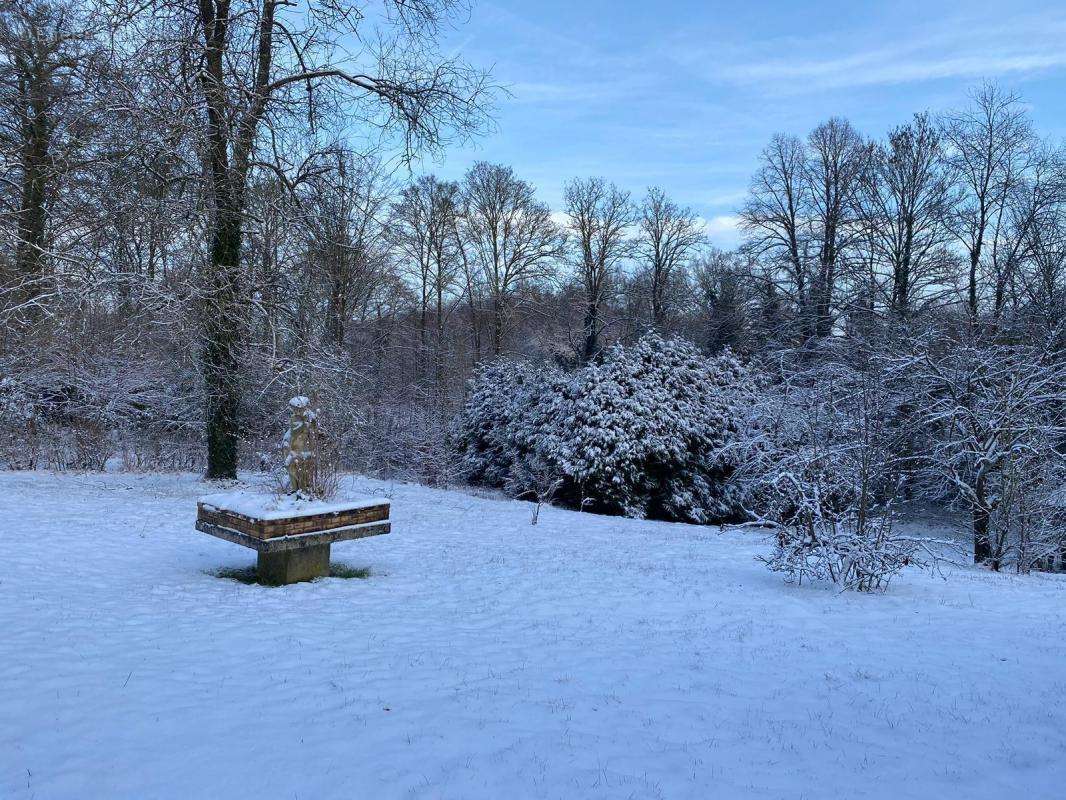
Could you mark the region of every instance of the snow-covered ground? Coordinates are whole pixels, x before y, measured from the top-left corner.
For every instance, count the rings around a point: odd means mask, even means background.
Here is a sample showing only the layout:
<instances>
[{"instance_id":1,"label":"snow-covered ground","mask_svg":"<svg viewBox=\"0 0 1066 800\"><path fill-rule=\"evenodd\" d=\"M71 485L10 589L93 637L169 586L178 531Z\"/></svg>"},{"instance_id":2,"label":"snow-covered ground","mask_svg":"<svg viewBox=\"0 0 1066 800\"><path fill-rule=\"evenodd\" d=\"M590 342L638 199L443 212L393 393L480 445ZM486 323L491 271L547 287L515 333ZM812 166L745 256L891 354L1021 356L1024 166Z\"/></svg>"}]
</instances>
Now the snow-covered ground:
<instances>
[{"instance_id":1,"label":"snow-covered ground","mask_svg":"<svg viewBox=\"0 0 1066 800\"><path fill-rule=\"evenodd\" d=\"M0 484L0 798L47 798L1062 798L1066 777L1066 580L1052 575L1018 577L958 568L941 577L909 571L882 596L841 595L826 587L789 586L753 559L769 548L762 534L599 517L546 508L532 528L529 505L359 479L352 490L392 495L394 534L333 546L334 559L374 570L369 580L332 578L275 590L214 577L211 570L254 563L254 553L194 531L195 497L212 489L191 476L6 474Z\"/></svg>"}]
</instances>

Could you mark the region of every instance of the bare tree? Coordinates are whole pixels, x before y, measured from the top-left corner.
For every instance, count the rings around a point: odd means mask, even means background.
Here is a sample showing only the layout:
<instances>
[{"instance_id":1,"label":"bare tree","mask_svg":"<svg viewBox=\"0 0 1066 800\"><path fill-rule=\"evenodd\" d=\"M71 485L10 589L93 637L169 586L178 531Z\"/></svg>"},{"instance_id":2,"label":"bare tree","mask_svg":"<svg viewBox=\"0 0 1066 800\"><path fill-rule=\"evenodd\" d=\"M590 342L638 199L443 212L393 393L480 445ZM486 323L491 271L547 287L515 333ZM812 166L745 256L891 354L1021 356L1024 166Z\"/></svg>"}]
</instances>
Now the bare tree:
<instances>
[{"instance_id":1,"label":"bare tree","mask_svg":"<svg viewBox=\"0 0 1066 800\"><path fill-rule=\"evenodd\" d=\"M56 236L54 213L62 182L78 167L92 126L90 110L93 102L92 77L97 66L91 27L75 5L47 0L35 0L25 3L6 3L0 6L0 112L0 144L10 168L3 180L14 201L3 214L14 218L15 239L14 285L18 292L12 298L14 309L40 313L42 295L50 288L51 242Z\"/></svg>"},{"instance_id":2,"label":"bare tree","mask_svg":"<svg viewBox=\"0 0 1066 800\"><path fill-rule=\"evenodd\" d=\"M959 192L952 213L954 235L966 250L968 265L966 285L966 302L971 319L977 319L982 260L994 221L1001 217L1015 186L1026 166L1033 141L1033 134L1018 96L987 83L972 94L972 106L967 110L947 115L942 123L944 139L948 146L948 157Z\"/></svg>"},{"instance_id":3,"label":"bare tree","mask_svg":"<svg viewBox=\"0 0 1066 800\"><path fill-rule=\"evenodd\" d=\"M1060 190L1054 202L1046 204L1035 216L1028 228L1025 250L1029 267L1020 273L1021 292L1027 317L1048 340L1057 342L1056 347L1064 347L1066 312L1066 193ZM1066 160L1066 156L1060 151L1053 156L1061 166Z\"/></svg>"},{"instance_id":4,"label":"bare tree","mask_svg":"<svg viewBox=\"0 0 1066 800\"><path fill-rule=\"evenodd\" d=\"M683 266L706 240L697 216L691 209L681 207L668 198L661 188L653 187L648 190L640 209L640 224L642 235L640 242L641 254L647 263L651 286L651 297L653 325L661 330L666 322L670 291L675 288Z\"/></svg>"},{"instance_id":5,"label":"bare tree","mask_svg":"<svg viewBox=\"0 0 1066 800\"><path fill-rule=\"evenodd\" d=\"M997 207L989 238L988 278L992 289L991 319L994 324L1000 324L1010 302L1017 304L1024 269L1034 254L1030 249L1033 242L1032 236L1036 227L1048 221L1050 211L1063 202L1066 197L1066 173L1060 154L1046 146L1034 146L1028 154L1026 168L1013 180L1004 203Z\"/></svg>"},{"instance_id":6,"label":"bare tree","mask_svg":"<svg viewBox=\"0 0 1066 800\"><path fill-rule=\"evenodd\" d=\"M458 183L441 181L429 174L420 178L402 192L400 201L393 208L391 236L401 256L407 262L404 270L418 281L420 296L419 323L419 342L423 358L432 349L437 407L442 414L445 403L445 377L444 372L445 326L453 308L456 290L463 285L459 244L455 236L460 210L460 191ZM429 320L433 321L435 333L431 349L429 345Z\"/></svg>"},{"instance_id":7,"label":"bare tree","mask_svg":"<svg viewBox=\"0 0 1066 800\"><path fill-rule=\"evenodd\" d=\"M806 317L810 299L808 252L811 237L807 210L810 205L809 188L805 178L806 153L802 142L794 136L775 135L760 156L760 165L752 180L749 197L741 211L741 218L748 237L745 248L755 259L768 259L772 268L782 270L785 275L786 290L802 317Z\"/></svg>"},{"instance_id":8,"label":"bare tree","mask_svg":"<svg viewBox=\"0 0 1066 800\"><path fill-rule=\"evenodd\" d=\"M550 209L535 198L533 187L516 177L512 168L480 162L468 170L462 186L463 204L461 243L469 250L476 265L480 270L492 303L493 335L493 353L498 355L502 352L507 320L518 286L552 276L557 258L562 257L565 238L552 219Z\"/></svg>"},{"instance_id":9,"label":"bare tree","mask_svg":"<svg viewBox=\"0 0 1066 800\"><path fill-rule=\"evenodd\" d=\"M919 340L913 353L892 359L892 370L917 408L916 420L929 437L920 460L928 474L942 483L948 495L961 503L970 513L974 540L973 561L999 571L1009 553L1010 513L1005 514L1004 502L1022 486L1015 478L1020 474L1039 477L1045 465L1063 461L1056 448L1064 432L1063 414L1066 365L1057 355L1042 347L997 345L978 342L945 345Z\"/></svg>"},{"instance_id":10,"label":"bare tree","mask_svg":"<svg viewBox=\"0 0 1066 800\"><path fill-rule=\"evenodd\" d=\"M945 172L939 132L926 114L917 114L911 123L896 128L889 133L887 143L874 148L872 167L864 173L862 201L873 259L888 270L888 287L885 291L886 305L902 318L912 312L923 291L944 284L950 258L944 247L950 235L947 216L951 204L950 183Z\"/></svg>"},{"instance_id":11,"label":"bare tree","mask_svg":"<svg viewBox=\"0 0 1066 800\"><path fill-rule=\"evenodd\" d=\"M348 320L356 310L363 312L380 283L382 274L387 267L388 253L384 244L383 229L390 188L382 166L378 162L364 159L343 150L337 150L335 165L317 180L309 181L303 216L308 244L308 254L318 267L327 290L327 340L338 347L345 342Z\"/></svg>"},{"instance_id":12,"label":"bare tree","mask_svg":"<svg viewBox=\"0 0 1066 800\"><path fill-rule=\"evenodd\" d=\"M600 352L604 305L619 263L633 253L633 243L629 235L629 228L635 221L629 193L624 191L600 178L590 178L585 180L576 179L568 183L564 190L564 200L576 251L576 261L584 292L585 309L584 320L584 361L590 361Z\"/></svg>"},{"instance_id":13,"label":"bare tree","mask_svg":"<svg viewBox=\"0 0 1066 800\"><path fill-rule=\"evenodd\" d=\"M750 238L746 248L753 256L769 259L773 267L784 271L805 336L825 337L831 333L835 318L838 285L844 276L847 252L862 232L858 199L860 182L867 168L869 148L848 121L834 117L813 130L804 142L788 136L776 136L762 155L761 164L752 185L751 197L741 213Z\"/></svg>"},{"instance_id":14,"label":"bare tree","mask_svg":"<svg viewBox=\"0 0 1066 800\"><path fill-rule=\"evenodd\" d=\"M701 314L701 331L704 345L711 353L717 353L726 347L738 350L743 342L749 326L748 309L749 266L735 254L713 249L693 267L693 279L698 295Z\"/></svg>"},{"instance_id":15,"label":"bare tree","mask_svg":"<svg viewBox=\"0 0 1066 800\"><path fill-rule=\"evenodd\" d=\"M858 196L861 179L868 165L868 150L861 137L846 119L833 118L819 126L808 137L804 174L810 206L807 211L816 252L811 283L811 299L814 335L823 338L832 333L837 287L843 275L847 251L862 232Z\"/></svg>"}]
</instances>

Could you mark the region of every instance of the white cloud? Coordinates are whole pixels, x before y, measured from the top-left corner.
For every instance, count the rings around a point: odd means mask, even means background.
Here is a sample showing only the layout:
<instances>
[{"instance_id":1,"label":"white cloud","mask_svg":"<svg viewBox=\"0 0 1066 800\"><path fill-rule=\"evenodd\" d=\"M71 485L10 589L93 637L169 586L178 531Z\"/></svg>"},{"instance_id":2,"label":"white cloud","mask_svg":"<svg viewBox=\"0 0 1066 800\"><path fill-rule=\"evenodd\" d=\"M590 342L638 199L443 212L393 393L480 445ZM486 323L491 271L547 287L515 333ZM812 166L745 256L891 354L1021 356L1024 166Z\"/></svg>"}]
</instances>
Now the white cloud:
<instances>
[{"instance_id":1,"label":"white cloud","mask_svg":"<svg viewBox=\"0 0 1066 800\"><path fill-rule=\"evenodd\" d=\"M737 214L724 214L701 219L705 232L712 245L724 249L734 249L742 242L742 234L740 228L741 219Z\"/></svg>"},{"instance_id":2,"label":"white cloud","mask_svg":"<svg viewBox=\"0 0 1066 800\"><path fill-rule=\"evenodd\" d=\"M737 85L758 85L782 94L854 87L900 84L949 78L974 79L1016 75L1066 67L1066 49L1061 45L1066 32L1066 17L1031 16L1000 20L995 25L984 21L955 19L947 22L938 30L924 30L920 36L896 37L886 46L883 31L847 31L831 36L757 42L735 52L733 58L718 59L712 78ZM680 56L690 62L698 53L690 51Z\"/></svg>"},{"instance_id":3,"label":"white cloud","mask_svg":"<svg viewBox=\"0 0 1066 800\"><path fill-rule=\"evenodd\" d=\"M908 58L886 53L882 58L872 61L867 57L859 57L825 60L762 62L757 64L739 65L723 72L729 77L742 82L783 82L782 89L813 90L893 84L948 78L976 78L1008 75L1066 66L1066 50L1058 52L1035 53L1028 52Z\"/></svg>"}]
</instances>

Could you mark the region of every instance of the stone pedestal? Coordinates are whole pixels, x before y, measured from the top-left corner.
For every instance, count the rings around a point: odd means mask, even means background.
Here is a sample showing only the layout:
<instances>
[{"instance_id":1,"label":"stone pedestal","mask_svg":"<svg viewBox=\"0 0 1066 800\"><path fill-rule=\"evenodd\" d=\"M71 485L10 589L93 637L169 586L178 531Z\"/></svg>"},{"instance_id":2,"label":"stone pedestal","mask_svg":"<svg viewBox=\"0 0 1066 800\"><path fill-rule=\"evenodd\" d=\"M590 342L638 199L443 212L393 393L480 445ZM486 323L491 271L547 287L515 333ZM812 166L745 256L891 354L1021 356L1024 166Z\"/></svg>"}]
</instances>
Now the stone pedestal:
<instances>
[{"instance_id":1,"label":"stone pedestal","mask_svg":"<svg viewBox=\"0 0 1066 800\"><path fill-rule=\"evenodd\" d=\"M277 509L278 499L275 495L238 492L202 497L198 503L196 530L257 550L257 577L259 584L282 585L328 576L331 543L390 533L390 502L379 498L354 498L338 502L316 502L297 504L281 513Z\"/></svg>"},{"instance_id":2,"label":"stone pedestal","mask_svg":"<svg viewBox=\"0 0 1066 800\"><path fill-rule=\"evenodd\" d=\"M259 551L257 559L257 579L259 583L269 585L285 585L328 575L330 560L330 543L307 547L271 552Z\"/></svg>"}]
</instances>

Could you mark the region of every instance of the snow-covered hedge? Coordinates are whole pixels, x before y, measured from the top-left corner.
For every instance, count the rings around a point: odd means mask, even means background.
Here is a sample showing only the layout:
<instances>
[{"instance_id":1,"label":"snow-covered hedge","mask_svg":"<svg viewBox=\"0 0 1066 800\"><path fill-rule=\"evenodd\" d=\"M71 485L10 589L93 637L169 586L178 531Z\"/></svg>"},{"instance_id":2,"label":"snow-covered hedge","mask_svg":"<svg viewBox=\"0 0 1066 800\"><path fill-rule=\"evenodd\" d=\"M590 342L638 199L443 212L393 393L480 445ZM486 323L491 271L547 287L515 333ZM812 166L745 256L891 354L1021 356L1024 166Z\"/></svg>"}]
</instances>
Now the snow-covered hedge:
<instances>
[{"instance_id":1,"label":"snow-covered hedge","mask_svg":"<svg viewBox=\"0 0 1066 800\"><path fill-rule=\"evenodd\" d=\"M118 356L93 355L75 359L60 351L23 353L21 358L0 360L0 469L102 470L109 464L120 463L129 469L201 469L199 422L202 405L197 378L179 365L169 366L155 362L131 363Z\"/></svg>"},{"instance_id":2,"label":"snow-covered hedge","mask_svg":"<svg viewBox=\"0 0 1066 800\"><path fill-rule=\"evenodd\" d=\"M468 400L452 429L464 477L470 482L507 489L517 496L549 497L570 506L597 512L702 523L736 520L743 515L737 490L727 482L736 467L725 453L741 426L752 393L749 372L728 352L710 359L685 340L665 340L651 334L630 348L612 347L601 362L569 374L527 363L497 362L482 369L474 379Z\"/></svg>"}]
</instances>

